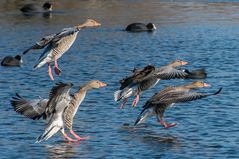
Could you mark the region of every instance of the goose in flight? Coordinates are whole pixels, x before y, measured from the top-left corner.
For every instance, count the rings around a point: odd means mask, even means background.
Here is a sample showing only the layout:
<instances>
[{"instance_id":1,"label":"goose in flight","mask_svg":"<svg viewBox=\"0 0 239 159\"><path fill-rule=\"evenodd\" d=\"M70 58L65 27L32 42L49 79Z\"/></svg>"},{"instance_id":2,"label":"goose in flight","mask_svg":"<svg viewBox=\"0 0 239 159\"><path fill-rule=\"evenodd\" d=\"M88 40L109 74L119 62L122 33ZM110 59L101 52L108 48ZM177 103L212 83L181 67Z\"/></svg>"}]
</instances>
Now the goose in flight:
<instances>
[{"instance_id":1,"label":"goose in flight","mask_svg":"<svg viewBox=\"0 0 239 159\"><path fill-rule=\"evenodd\" d=\"M121 109L125 105L129 97L133 95L137 97L133 100L132 106L134 107L136 106L143 91L155 86L160 80L168 80L178 78L186 78L188 75L188 73L182 70L177 69L177 67L184 65L185 65L189 62L182 61L180 60L176 60L158 69L157 70L154 66L150 65L147 66L142 69L139 69L133 70L133 74L121 80L120 81L121 86L119 90L115 91L114 96L115 101L123 100L123 102L120 107Z\"/></svg>"},{"instance_id":2,"label":"goose in flight","mask_svg":"<svg viewBox=\"0 0 239 159\"><path fill-rule=\"evenodd\" d=\"M66 52L67 52L72 45L76 39L78 33L81 29L89 27L96 27L101 25L101 24L91 19L87 19L83 24L70 28L66 28L61 31L61 32L47 36L43 37L42 39L32 46L24 51L23 54L26 54L28 51L36 49L41 49L45 48L38 60L38 63L33 68L37 69L41 67L47 63L48 67L48 73L50 77L51 80L54 80L52 73L50 64L54 61L54 70L57 75L60 75L61 71L58 65L58 64L57 60Z\"/></svg>"},{"instance_id":3,"label":"goose in flight","mask_svg":"<svg viewBox=\"0 0 239 159\"><path fill-rule=\"evenodd\" d=\"M177 124L175 123L168 123L164 121L164 113L167 108L175 104L176 103L183 103L196 100L210 96L219 94L221 92L222 88L220 88L217 92L209 94L202 93L194 91L192 90L204 87L209 87L210 85L201 81L197 81L195 82L181 86L174 86L168 87L162 90L154 95L147 101L143 107L143 109L137 119L135 123L135 125L139 124L143 122L148 118L152 116L156 115L157 118L160 124L164 126L165 128L169 128L174 126Z\"/></svg>"},{"instance_id":4,"label":"goose in flight","mask_svg":"<svg viewBox=\"0 0 239 159\"><path fill-rule=\"evenodd\" d=\"M71 141L83 140L86 139L79 136L74 132L72 127L73 123L73 119L80 105L84 99L86 94L88 90L100 88L106 86L106 84L100 81L96 80L92 80L81 87L78 91L73 94L69 93L73 85L72 83L59 83L51 89L49 95L49 99L35 99L29 100L22 97L18 94L12 99L11 103L15 111L23 115L28 118L33 119L38 119L42 118L45 119L49 119L49 120L44 132L37 138L36 142L38 143L42 141L47 140L60 130L66 140ZM73 139L65 133L65 128L67 128L71 135L76 139Z\"/></svg>"}]
</instances>

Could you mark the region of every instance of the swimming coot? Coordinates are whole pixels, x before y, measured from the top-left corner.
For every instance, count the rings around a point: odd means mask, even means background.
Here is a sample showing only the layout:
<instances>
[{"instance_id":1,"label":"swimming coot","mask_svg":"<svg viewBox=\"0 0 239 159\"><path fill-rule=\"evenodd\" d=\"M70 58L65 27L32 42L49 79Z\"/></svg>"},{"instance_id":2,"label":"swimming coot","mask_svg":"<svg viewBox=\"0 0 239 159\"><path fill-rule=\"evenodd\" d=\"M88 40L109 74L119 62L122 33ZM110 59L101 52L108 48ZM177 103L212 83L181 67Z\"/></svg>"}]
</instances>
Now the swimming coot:
<instances>
[{"instance_id":1,"label":"swimming coot","mask_svg":"<svg viewBox=\"0 0 239 159\"><path fill-rule=\"evenodd\" d=\"M16 55L15 57L9 56L4 57L4 58L1 62L1 66L15 66L20 67L21 63L22 63L22 59L20 55Z\"/></svg>"},{"instance_id":2,"label":"swimming coot","mask_svg":"<svg viewBox=\"0 0 239 159\"><path fill-rule=\"evenodd\" d=\"M47 2L43 4L42 8L38 8L36 5L32 4L27 4L20 9L23 13L33 13L46 12L50 12L52 11L52 7L53 5L51 3Z\"/></svg>"},{"instance_id":3,"label":"swimming coot","mask_svg":"<svg viewBox=\"0 0 239 159\"><path fill-rule=\"evenodd\" d=\"M144 23L133 23L131 24L126 27L126 31L136 32L151 31L156 30L156 26L152 23L148 23L146 26Z\"/></svg>"}]
</instances>

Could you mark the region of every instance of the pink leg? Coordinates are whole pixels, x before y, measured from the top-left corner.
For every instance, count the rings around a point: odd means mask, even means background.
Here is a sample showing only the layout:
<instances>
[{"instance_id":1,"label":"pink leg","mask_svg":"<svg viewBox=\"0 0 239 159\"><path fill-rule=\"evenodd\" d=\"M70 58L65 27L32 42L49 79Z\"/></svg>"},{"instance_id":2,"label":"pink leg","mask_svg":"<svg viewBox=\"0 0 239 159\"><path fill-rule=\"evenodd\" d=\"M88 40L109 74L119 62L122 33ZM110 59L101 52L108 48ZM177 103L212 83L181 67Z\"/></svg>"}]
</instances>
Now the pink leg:
<instances>
[{"instance_id":1,"label":"pink leg","mask_svg":"<svg viewBox=\"0 0 239 159\"><path fill-rule=\"evenodd\" d=\"M164 126L164 128L169 128L177 125L177 123L167 123L163 120L160 120L160 124Z\"/></svg>"},{"instance_id":2,"label":"pink leg","mask_svg":"<svg viewBox=\"0 0 239 159\"><path fill-rule=\"evenodd\" d=\"M61 70L59 68L56 57L54 60L54 66L55 64L54 69L56 74L59 75L61 74Z\"/></svg>"},{"instance_id":3,"label":"pink leg","mask_svg":"<svg viewBox=\"0 0 239 159\"><path fill-rule=\"evenodd\" d=\"M48 73L50 77L51 80L54 80L51 69L50 63L48 63Z\"/></svg>"},{"instance_id":4,"label":"pink leg","mask_svg":"<svg viewBox=\"0 0 239 159\"><path fill-rule=\"evenodd\" d=\"M122 104L120 105L120 109L124 109L123 108L126 103L128 99L129 98L125 98Z\"/></svg>"},{"instance_id":5,"label":"pink leg","mask_svg":"<svg viewBox=\"0 0 239 159\"><path fill-rule=\"evenodd\" d=\"M67 141L71 142L78 141L76 140L75 140L69 137L66 133L62 133L64 137Z\"/></svg>"},{"instance_id":6,"label":"pink leg","mask_svg":"<svg viewBox=\"0 0 239 159\"><path fill-rule=\"evenodd\" d=\"M81 137L76 134L75 133L73 130L70 130L70 132L78 141L82 140L86 140L90 138L89 136L87 137Z\"/></svg>"},{"instance_id":7,"label":"pink leg","mask_svg":"<svg viewBox=\"0 0 239 159\"><path fill-rule=\"evenodd\" d=\"M132 104L133 107L137 107L136 106L138 102L140 97L138 96L140 95L137 95Z\"/></svg>"}]
</instances>

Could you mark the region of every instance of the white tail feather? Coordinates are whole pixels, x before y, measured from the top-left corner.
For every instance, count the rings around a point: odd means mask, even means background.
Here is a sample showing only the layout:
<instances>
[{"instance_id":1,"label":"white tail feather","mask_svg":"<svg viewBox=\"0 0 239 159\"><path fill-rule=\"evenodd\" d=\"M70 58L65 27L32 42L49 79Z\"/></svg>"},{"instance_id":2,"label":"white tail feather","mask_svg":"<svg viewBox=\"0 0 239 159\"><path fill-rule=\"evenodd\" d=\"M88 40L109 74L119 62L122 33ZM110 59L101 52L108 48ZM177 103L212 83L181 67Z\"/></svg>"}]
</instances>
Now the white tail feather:
<instances>
[{"instance_id":1,"label":"white tail feather","mask_svg":"<svg viewBox=\"0 0 239 159\"><path fill-rule=\"evenodd\" d=\"M146 119L156 114L155 113L152 109L147 109L141 113L137 119L134 125L137 125L144 122Z\"/></svg>"},{"instance_id":2,"label":"white tail feather","mask_svg":"<svg viewBox=\"0 0 239 159\"><path fill-rule=\"evenodd\" d=\"M115 101L119 101L121 98L121 92L123 91L120 90L118 90L114 92L114 99Z\"/></svg>"},{"instance_id":3,"label":"white tail feather","mask_svg":"<svg viewBox=\"0 0 239 159\"><path fill-rule=\"evenodd\" d=\"M55 124L55 123L50 124L52 125L47 126L47 127L43 133L36 139L36 143L40 143L40 142L48 139L58 132L62 127L59 127L61 126Z\"/></svg>"}]
</instances>

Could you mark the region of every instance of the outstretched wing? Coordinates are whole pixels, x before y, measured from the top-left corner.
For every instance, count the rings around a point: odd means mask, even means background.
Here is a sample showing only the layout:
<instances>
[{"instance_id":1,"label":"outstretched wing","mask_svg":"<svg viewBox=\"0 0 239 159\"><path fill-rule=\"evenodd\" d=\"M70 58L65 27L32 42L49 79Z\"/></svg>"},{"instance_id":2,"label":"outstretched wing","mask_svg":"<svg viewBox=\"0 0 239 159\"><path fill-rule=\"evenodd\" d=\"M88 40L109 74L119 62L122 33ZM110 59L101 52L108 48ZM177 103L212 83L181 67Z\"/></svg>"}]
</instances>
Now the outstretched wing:
<instances>
[{"instance_id":1,"label":"outstretched wing","mask_svg":"<svg viewBox=\"0 0 239 159\"><path fill-rule=\"evenodd\" d=\"M23 54L25 54L31 50L36 49L42 49L46 47L48 45L53 43L55 46L59 40L60 41L63 38L69 35L71 35L80 30L76 29L77 28L66 28L64 29L60 32L56 34L52 34L48 36L43 37L42 39L32 46L23 52ZM50 50L46 49L42 54L39 59L41 59L44 55L44 54Z\"/></svg>"},{"instance_id":2,"label":"outstretched wing","mask_svg":"<svg viewBox=\"0 0 239 159\"><path fill-rule=\"evenodd\" d=\"M36 44L35 44L23 52L23 54L25 54L31 50L38 49L42 49L50 43L56 35L57 34L53 34L48 36L43 37L40 41L36 42Z\"/></svg>"},{"instance_id":3,"label":"outstretched wing","mask_svg":"<svg viewBox=\"0 0 239 159\"><path fill-rule=\"evenodd\" d=\"M175 103L186 102L195 100L207 97L213 95L219 94L221 92L222 88L221 88L216 92L211 94L207 94L195 92L181 91L175 91L175 87L169 87L165 89L158 93L157 93L150 98L145 104L143 107L144 109L148 109L155 106L158 107L166 107L173 103Z\"/></svg>"},{"instance_id":4,"label":"outstretched wing","mask_svg":"<svg viewBox=\"0 0 239 159\"><path fill-rule=\"evenodd\" d=\"M38 60L40 61L45 58L45 57L48 53L48 52L54 48L56 48L63 39L64 41L64 38L77 32L78 31L79 31L78 29L74 28L67 28L63 29L60 33L54 35L54 37L44 46L48 45L47 46L43 52L40 56Z\"/></svg>"},{"instance_id":5,"label":"outstretched wing","mask_svg":"<svg viewBox=\"0 0 239 159\"><path fill-rule=\"evenodd\" d=\"M147 66L142 69L135 69L133 70L133 74L121 80L120 81L121 86L120 89L121 90L130 85L139 83L151 76L151 74L155 71L155 67L151 65L149 65Z\"/></svg>"},{"instance_id":6,"label":"outstretched wing","mask_svg":"<svg viewBox=\"0 0 239 159\"><path fill-rule=\"evenodd\" d=\"M71 97L69 92L73 85L72 83L65 83L59 82L61 83L57 83L51 90L49 94L49 99L48 106L46 110L46 113L47 115L53 113L57 111L62 111L67 107Z\"/></svg>"},{"instance_id":7,"label":"outstretched wing","mask_svg":"<svg viewBox=\"0 0 239 159\"><path fill-rule=\"evenodd\" d=\"M163 67L161 68L156 71L155 70L155 75L153 75L160 79L165 80L173 79L178 78L186 78L188 75L188 73L183 71L184 70L179 70L175 68L171 67Z\"/></svg>"},{"instance_id":8,"label":"outstretched wing","mask_svg":"<svg viewBox=\"0 0 239 159\"><path fill-rule=\"evenodd\" d=\"M45 116L44 116L47 105L48 99L37 99L29 100L24 98L18 94L17 93L15 98L14 96L12 100L11 99L11 104L16 112L17 112L23 115L28 118L35 120L36 119L40 119L42 116L44 120L45 118L46 120Z\"/></svg>"},{"instance_id":9,"label":"outstretched wing","mask_svg":"<svg viewBox=\"0 0 239 159\"><path fill-rule=\"evenodd\" d=\"M203 98L213 95L219 94L221 92L222 88L221 88L216 92L211 94L207 94L195 92L186 92L182 91L176 92L170 92L166 94L156 101L152 102L155 104L157 104L178 103L191 101Z\"/></svg>"}]
</instances>

